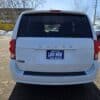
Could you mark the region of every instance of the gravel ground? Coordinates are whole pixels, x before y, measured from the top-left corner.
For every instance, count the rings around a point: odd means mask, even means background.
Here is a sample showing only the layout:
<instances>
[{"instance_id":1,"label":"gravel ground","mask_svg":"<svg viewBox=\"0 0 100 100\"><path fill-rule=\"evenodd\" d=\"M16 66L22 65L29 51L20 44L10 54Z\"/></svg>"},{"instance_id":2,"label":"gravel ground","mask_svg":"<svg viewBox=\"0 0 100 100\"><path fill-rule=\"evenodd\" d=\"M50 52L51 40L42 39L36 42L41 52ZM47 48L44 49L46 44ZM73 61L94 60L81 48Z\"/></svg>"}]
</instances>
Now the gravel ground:
<instances>
[{"instance_id":1,"label":"gravel ground","mask_svg":"<svg viewBox=\"0 0 100 100\"><path fill-rule=\"evenodd\" d=\"M100 100L100 75L99 73L96 81L96 82L90 84L82 85L65 86L44 86L28 85L23 85L15 84L15 83L11 78L8 66L9 60L8 46L9 38L3 38L5 37L1 38L0 39L0 100L9 100L7 99L12 100Z\"/></svg>"}]
</instances>

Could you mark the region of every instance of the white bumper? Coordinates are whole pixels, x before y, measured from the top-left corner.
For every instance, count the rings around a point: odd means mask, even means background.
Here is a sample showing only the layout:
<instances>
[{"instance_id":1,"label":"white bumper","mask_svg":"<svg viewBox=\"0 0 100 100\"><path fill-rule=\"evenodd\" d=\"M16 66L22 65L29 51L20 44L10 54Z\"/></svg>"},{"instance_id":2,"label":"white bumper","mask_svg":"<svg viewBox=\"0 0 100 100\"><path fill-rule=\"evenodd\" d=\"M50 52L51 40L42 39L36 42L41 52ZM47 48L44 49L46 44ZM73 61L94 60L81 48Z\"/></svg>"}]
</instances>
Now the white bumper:
<instances>
[{"instance_id":1,"label":"white bumper","mask_svg":"<svg viewBox=\"0 0 100 100\"><path fill-rule=\"evenodd\" d=\"M11 60L10 64L10 68L12 76L15 81L19 83L33 84L46 85L67 85L78 84L82 84L92 82L96 79L97 72L99 67L98 67L99 65L100 64L95 61L93 66L87 71L86 70L86 75L69 76L43 76L39 75L41 76L37 75L38 76L34 75L26 75L22 74L25 72L20 70L19 70L17 66L16 65L15 61L13 60Z\"/></svg>"}]
</instances>

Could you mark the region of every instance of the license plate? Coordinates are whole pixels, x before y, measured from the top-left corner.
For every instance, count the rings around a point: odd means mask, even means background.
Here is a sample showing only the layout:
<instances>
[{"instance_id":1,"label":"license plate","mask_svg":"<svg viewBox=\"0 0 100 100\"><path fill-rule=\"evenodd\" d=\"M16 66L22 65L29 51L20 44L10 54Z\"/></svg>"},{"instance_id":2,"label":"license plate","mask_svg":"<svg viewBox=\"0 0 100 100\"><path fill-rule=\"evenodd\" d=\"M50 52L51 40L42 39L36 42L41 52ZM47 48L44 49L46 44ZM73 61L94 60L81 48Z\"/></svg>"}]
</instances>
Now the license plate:
<instances>
[{"instance_id":1,"label":"license plate","mask_svg":"<svg viewBox=\"0 0 100 100\"><path fill-rule=\"evenodd\" d=\"M64 50L47 50L46 58L49 59L55 59L53 60L59 59L57 60L61 59L64 59Z\"/></svg>"}]
</instances>

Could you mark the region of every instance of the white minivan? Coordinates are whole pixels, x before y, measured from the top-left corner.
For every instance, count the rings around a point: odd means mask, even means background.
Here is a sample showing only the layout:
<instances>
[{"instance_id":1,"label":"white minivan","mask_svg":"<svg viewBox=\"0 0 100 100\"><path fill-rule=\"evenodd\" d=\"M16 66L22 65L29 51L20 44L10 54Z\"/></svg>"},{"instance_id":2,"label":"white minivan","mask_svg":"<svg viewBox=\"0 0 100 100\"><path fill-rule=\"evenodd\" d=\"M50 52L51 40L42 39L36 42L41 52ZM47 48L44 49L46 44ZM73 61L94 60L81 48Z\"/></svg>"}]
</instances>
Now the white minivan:
<instances>
[{"instance_id":1,"label":"white minivan","mask_svg":"<svg viewBox=\"0 0 100 100\"><path fill-rule=\"evenodd\" d=\"M11 60L10 58L10 68L13 79L18 83L32 84L47 85L57 85L82 84L92 82L96 77L97 72L98 68L98 64L99 43L96 38L96 36L93 31L90 23L88 18L86 14L75 12L70 12L64 11L53 10L49 11L27 11L22 13L19 17L16 23L10 43L10 48L9 48Z\"/></svg>"}]
</instances>

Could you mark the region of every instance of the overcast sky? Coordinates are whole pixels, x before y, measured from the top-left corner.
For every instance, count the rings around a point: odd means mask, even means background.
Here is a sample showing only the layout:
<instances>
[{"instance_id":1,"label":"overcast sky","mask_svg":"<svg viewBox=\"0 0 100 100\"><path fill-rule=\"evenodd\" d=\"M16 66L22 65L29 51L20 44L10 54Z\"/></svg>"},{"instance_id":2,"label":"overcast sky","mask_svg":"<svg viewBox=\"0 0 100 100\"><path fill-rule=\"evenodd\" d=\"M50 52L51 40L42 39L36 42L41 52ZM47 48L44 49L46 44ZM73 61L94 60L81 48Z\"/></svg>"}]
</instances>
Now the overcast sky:
<instances>
[{"instance_id":1,"label":"overcast sky","mask_svg":"<svg viewBox=\"0 0 100 100\"><path fill-rule=\"evenodd\" d=\"M72 1L73 0L46 0L46 2L42 8L43 9L65 9L70 10L71 9Z\"/></svg>"},{"instance_id":2,"label":"overcast sky","mask_svg":"<svg viewBox=\"0 0 100 100\"><path fill-rule=\"evenodd\" d=\"M46 0L46 3L38 9L42 9L44 10L48 9L46 10L51 9L51 10L53 9L57 9L61 10L59 9L64 10L68 10L69 11L70 10L75 11L73 10L78 11L81 9L75 9L74 5L74 1L73 3L74 0ZM88 12L89 17L92 19L94 13L94 9L93 9L95 4L95 0L78 0L80 1L79 6L80 7L82 7L84 9L85 6L88 6L89 7ZM100 17L100 6L99 8L100 4L100 0L98 0L97 16L98 14Z\"/></svg>"}]
</instances>

